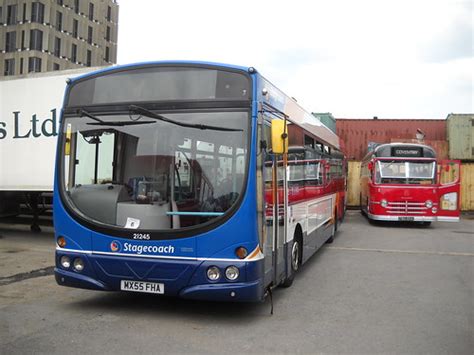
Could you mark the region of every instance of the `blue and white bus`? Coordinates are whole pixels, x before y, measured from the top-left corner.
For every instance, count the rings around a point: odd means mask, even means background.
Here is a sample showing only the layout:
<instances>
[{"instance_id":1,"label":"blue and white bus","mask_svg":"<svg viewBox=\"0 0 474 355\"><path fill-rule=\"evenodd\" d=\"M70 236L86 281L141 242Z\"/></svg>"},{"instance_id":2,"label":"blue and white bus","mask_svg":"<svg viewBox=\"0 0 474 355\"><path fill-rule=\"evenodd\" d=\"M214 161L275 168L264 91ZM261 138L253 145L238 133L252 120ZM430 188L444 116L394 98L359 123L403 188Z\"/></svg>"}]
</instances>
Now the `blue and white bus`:
<instances>
[{"instance_id":1,"label":"blue and white bus","mask_svg":"<svg viewBox=\"0 0 474 355\"><path fill-rule=\"evenodd\" d=\"M195 299L231 301L256 301L264 299L267 291L279 285L290 286L297 270L324 243L332 239L345 210L346 168L338 137L252 68L200 62L155 62L120 66L87 74L69 81L62 111L55 176L54 215L56 246L56 280L59 285L97 290L145 292Z\"/></svg>"}]
</instances>

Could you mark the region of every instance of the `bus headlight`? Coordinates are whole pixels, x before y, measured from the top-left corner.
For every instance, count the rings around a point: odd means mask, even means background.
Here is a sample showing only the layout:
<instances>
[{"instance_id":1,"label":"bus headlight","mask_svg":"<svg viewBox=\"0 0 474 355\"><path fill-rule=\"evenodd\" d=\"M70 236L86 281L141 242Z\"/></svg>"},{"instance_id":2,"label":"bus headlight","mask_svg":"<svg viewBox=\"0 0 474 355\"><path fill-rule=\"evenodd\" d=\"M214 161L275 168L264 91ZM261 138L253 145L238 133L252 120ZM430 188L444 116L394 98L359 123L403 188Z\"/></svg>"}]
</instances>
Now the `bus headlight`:
<instances>
[{"instance_id":1,"label":"bus headlight","mask_svg":"<svg viewBox=\"0 0 474 355\"><path fill-rule=\"evenodd\" d=\"M451 192L453 193L444 194L441 198L441 209L444 210L456 210L457 208L457 193L455 192Z\"/></svg>"},{"instance_id":2,"label":"bus headlight","mask_svg":"<svg viewBox=\"0 0 474 355\"><path fill-rule=\"evenodd\" d=\"M225 273L226 278L231 281L235 281L239 276L239 269L235 266L230 266L226 268Z\"/></svg>"},{"instance_id":3,"label":"bus headlight","mask_svg":"<svg viewBox=\"0 0 474 355\"><path fill-rule=\"evenodd\" d=\"M76 271L80 272L84 270L84 263L82 259L80 258L76 258L74 261L73 266Z\"/></svg>"},{"instance_id":4,"label":"bus headlight","mask_svg":"<svg viewBox=\"0 0 474 355\"><path fill-rule=\"evenodd\" d=\"M220 272L219 268L215 266L212 266L207 269L207 276L210 281L217 281L220 277Z\"/></svg>"},{"instance_id":5,"label":"bus headlight","mask_svg":"<svg viewBox=\"0 0 474 355\"><path fill-rule=\"evenodd\" d=\"M62 256L60 260L60 263L63 268L68 269L71 265L70 258L67 256Z\"/></svg>"},{"instance_id":6,"label":"bus headlight","mask_svg":"<svg viewBox=\"0 0 474 355\"><path fill-rule=\"evenodd\" d=\"M384 199L382 199L381 201L381 205L384 209L385 208L388 206L388 201Z\"/></svg>"},{"instance_id":7,"label":"bus headlight","mask_svg":"<svg viewBox=\"0 0 474 355\"><path fill-rule=\"evenodd\" d=\"M425 203L425 205L427 208L431 208L433 205L433 204L431 200L427 200Z\"/></svg>"}]
</instances>

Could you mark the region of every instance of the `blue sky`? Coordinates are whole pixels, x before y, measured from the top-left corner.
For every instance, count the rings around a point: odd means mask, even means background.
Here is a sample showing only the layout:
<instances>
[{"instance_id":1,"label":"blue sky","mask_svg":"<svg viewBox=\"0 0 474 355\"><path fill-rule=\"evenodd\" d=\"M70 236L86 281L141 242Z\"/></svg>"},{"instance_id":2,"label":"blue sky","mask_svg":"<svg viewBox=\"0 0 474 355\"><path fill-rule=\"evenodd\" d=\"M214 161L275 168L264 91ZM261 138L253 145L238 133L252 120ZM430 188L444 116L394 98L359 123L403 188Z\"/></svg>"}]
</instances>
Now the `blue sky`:
<instances>
[{"instance_id":1,"label":"blue sky","mask_svg":"<svg viewBox=\"0 0 474 355\"><path fill-rule=\"evenodd\" d=\"M190 1L120 0L118 49L118 64L142 61L177 59L221 62L254 67L309 111L320 112L331 112L338 118L445 118L450 112L463 113L474 113L473 84L474 80L473 1L441 0L360 0L294 1L242 0L237 1L211 0Z\"/></svg>"}]
</instances>

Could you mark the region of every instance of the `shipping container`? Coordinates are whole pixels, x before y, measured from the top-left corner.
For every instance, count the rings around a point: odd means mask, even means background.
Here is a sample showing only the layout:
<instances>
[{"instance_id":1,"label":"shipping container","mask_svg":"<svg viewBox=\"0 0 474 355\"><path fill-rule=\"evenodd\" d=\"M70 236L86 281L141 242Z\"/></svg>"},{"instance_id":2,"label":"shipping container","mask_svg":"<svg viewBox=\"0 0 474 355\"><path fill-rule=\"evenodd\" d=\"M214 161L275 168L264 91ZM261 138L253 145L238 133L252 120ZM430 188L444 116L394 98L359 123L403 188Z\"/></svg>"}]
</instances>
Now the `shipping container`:
<instances>
[{"instance_id":1,"label":"shipping container","mask_svg":"<svg viewBox=\"0 0 474 355\"><path fill-rule=\"evenodd\" d=\"M313 117L314 116L322 123L333 132L336 133L336 120L331 113L327 112L328 113L312 113Z\"/></svg>"},{"instance_id":2,"label":"shipping container","mask_svg":"<svg viewBox=\"0 0 474 355\"><path fill-rule=\"evenodd\" d=\"M345 153L349 160L361 161L367 152L369 142L379 143L402 142L418 142L432 146L436 151L439 158L447 158L447 149L446 138L446 120L442 119L382 119L336 119L336 133L345 143ZM422 141L417 141L417 133L425 135Z\"/></svg>"},{"instance_id":3,"label":"shipping container","mask_svg":"<svg viewBox=\"0 0 474 355\"><path fill-rule=\"evenodd\" d=\"M466 161L470 161L474 160L474 114L449 114L447 118L447 139L449 143L449 157L452 159L457 159Z\"/></svg>"}]
</instances>

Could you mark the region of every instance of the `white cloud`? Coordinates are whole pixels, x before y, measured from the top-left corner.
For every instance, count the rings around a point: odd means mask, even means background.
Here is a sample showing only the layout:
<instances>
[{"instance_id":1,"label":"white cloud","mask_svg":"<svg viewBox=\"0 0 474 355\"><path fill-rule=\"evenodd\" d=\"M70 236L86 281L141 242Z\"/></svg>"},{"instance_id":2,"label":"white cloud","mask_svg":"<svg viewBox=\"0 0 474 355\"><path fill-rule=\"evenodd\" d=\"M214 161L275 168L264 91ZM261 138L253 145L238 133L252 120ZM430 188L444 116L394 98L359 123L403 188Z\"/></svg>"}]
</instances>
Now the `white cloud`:
<instances>
[{"instance_id":1,"label":"white cloud","mask_svg":"<svg viewBox=\"0 0 474 355\"><path fill-rule=\"evenodd\" d=\"M310 111L331 111L337 117L373 117L445 118L449 112L473 112L473 52L472 31L472 3L468 1L403 1L373 1L369 0L351 1L292 1L244 0L231 2L222 0L181 1L121 0L120 5L118 64L142 61L170 59L203 60L253 66L288 94L297 97L300 103Z\"/></svg>"}]
</instances>

